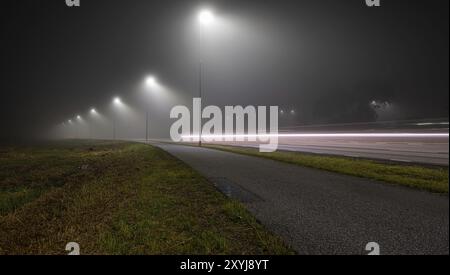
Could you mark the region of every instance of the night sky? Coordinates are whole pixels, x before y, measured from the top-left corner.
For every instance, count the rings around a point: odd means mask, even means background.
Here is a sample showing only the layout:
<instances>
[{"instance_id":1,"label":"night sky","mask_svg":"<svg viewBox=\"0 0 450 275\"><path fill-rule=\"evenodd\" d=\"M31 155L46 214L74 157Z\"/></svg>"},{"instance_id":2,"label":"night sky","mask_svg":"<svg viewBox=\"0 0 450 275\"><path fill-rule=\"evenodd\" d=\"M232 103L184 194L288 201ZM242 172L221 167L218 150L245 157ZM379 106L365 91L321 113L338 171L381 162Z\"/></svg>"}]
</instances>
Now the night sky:
<instances>
[{"instance_id":1,"label":"night sky","mask_svg":"<svg viewBox=\"0 0 450 275\"><path fill-rule=\"evenodd\" d=\"M4 0L1 4L1 76L0 137L29 137L42 135L51 127L93 107L106 109L113 96L119 95L133 106L133 102L139 102L136 90L147 74L154 74L177 93L171 104L187 104L198 91L198 70L199 47L195 15L201 7L211 7L220 19L222 25L215 30L209 30L203 49L207 70L205 81L205 104L228 105L274 105L297 110L300 115L291 123L332 123L400 119L448 117L449 77L449 0L384 0L380 8L368 8L363 0L294 0L263 1L259 0L194 1L186 0L82 0L79 8L68 8L63 0ZM376 117L368 103L373 100L390 102L392 110L384 118ZM161 112L152 115L166 121L170 113ZM162 126L161 132L169 130Z\"/></svg>"}]
</instances>

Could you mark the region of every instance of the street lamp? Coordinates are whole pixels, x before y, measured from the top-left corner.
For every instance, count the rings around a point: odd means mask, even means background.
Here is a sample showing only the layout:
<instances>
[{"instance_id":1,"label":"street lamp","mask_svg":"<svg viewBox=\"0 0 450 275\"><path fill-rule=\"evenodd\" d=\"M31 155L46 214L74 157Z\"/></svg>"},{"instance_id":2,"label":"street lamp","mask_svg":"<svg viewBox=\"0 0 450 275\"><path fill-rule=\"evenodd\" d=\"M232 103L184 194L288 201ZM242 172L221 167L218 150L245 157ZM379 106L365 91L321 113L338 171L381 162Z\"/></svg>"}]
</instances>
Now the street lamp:
<instances>
[{"instance_id":1,"label":"street lamp","mask_svg":"<svg viewBox=\"0 0 450 275\"><path fill-rule=\"evenodd\" d=\"M203 49L201 49L203 44L203 27L204 27L211 24L214 19L214 15L211 10L204 9L199 12L198 16L198 20L200 24L200 51L199 72L199 95L200 99L202 99L203 89L203 76L204 72ZM201 148L202 144L202 116L200 113L199 122L199 142L198 144Z\"/></svg>"},{"instance_id":2,"label":"street lamp","mask_svg":"<svg viewBox=\"0 0 450 275\"><path fill-rule=\"evenodd\" d=\"M121 105L122 103L121 99L119 97L115 97L113 101L115 105Z\"/></svg>"},{"instance_id":3,"label":"street lamp","mask_svg":"<svg viewBox=\"0 0 450 275\"><path fill-rule=\"evenodd\" d=\"M116 115L113 111L113 140L116 140ZM113 100L114 105L118 107L122 105L122 102L120 98L119 97L115 97Z\"/></svg>"},{"instance_id":4,"label":"street lamp","mask_svg":"<svg viewBox=\"0 0 450 275\"><path fill-rule=\"evenodd\" d=\"M68 132L69 138L71 138L73 134L74 129L73 128L73 123L72 119L68 119L67 122L69 126L69 128Z\"/></svg>"},{"instance_id":5,"label":"street lamp","mask_svg":"<svg viewBox=\"0 0 450 275\"><path fill-rule=\"evenodd\" d=\"M93 137L93 121L94 117L98 114L95 108L92 108L90 111L91 116L91 120L89 124L89 131L90 139L94 138Z\"/></svg>"},{"instance_id":6,"label":"street lamp","mask_svg":"<svg viewBox=\"0 0 450 275\"><path fill-rule=\"evenodd\" d=\"M147 105L146 111L146 115L145 130L146 132L145 137L147 144L149 140L149 110ZM156 78L153 76L148 76L145 80L145 82L146 86L150 89L154 88L156 84Z\"/></svg>"},{"instance_id":7,"label":"street lamp","mask_svg":"<svg viewBox=\"0 0 450 275\"><path fill-rule=\"evenodd\" d=\"M148 76L145 81L145 82L148 87L152 87L156 84L156 80L155 77L151 76Z\"/></svg>"},{"instance_id":8,"label":"street lamp","mask_svg":"<svg viewBox=\"0 0 450 275\"><path fill-rule=\"evenodd\" d=\"M76 135L77 139L79 139L82 137L82 133L81 135L80 133L82 129L81 129L82 127L81 126L82 118L79 114L78 116L77 114L76 119L78 123L75 125L76 131Z\"/></svg>"},{"instance_id":9,"label":"street lamp","mask_svg":"<svg viewBox=\"0 0 450 275\"><path fill-rule=\"evenodd\" d=\"M198 18L201 24L209 24L214 20L214 16L212 12L209 10L204 9L199 12Z\"/></svg>"}]
</instances>

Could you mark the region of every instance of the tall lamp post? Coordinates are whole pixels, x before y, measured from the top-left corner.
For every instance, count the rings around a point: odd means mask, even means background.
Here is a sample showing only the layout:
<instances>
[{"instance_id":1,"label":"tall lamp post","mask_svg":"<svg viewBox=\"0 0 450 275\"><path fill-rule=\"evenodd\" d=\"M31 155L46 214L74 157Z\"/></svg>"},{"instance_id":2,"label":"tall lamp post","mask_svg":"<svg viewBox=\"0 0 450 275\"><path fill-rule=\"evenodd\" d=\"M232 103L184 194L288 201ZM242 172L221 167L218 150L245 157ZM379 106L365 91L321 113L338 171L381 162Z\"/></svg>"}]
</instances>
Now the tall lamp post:
<instances>
[{"instance_id":1,"label":"tall lamp post","mask_svg":"<svg viewBox=\"0 0 450 275\"><path fill-rule=\"evenodd\" d=\"M76 137L77 135L77 139L80 139L81 138L81 134L80 134L82 126L82 117L79 115L77 115L76 118L78 123L76 128L77 128L76 132L77 131Z\"/></svg>"},{"instance_id":2,"label":"tall lamp post","mask_svg":"<svg viewBox=\"0 0 450 275\"><path fill-rule=\"evenodd\" d=\"M115 112L113 112L113 140L116 140L116 120L117 116ZM121 99L119 97L115 97L117 98L114 98L113 102L116 107L118 107L123 104L122 103Z\"/></svg>"},{"instance_id":3,"label":"tall lamp post","mask_svg":"<svg viewBox=\"0 0 450 275\"><path fill-rule=\"evenodd\" d=\"M213 13L209 10L203 10L199 12L198 16L198 20L200 24L200 33L199 37L200 43L200 49L199 72L199 95L200 99L202 99L203 91L204 63L203 58L203 38L204 32L203 28L208 25L213 21L214 17ZM202 144L202 115L200 112L199 121L199 142L198 144L201 148Z\"/></svg>"},{"instance_id":4,"label":"tall lamp post","mask_svg":"<svg viewBox=\"0 0 450 275\"><path fill-rule=\"evenodd\" d=\"M93 121L95 117L97 114L97 112L95 108L92 108L90 111L91 116L91 120L89 124L89 131L90 139L93 139Z\"/></svg>"},{"instance_id":5,"label":"tall lamp post","mask_svg":"<svg viewBox=\"0 0 450 275\"><path fill-rule=\"evenodd\" d=\"M149 110L147 106L146 109L146 113L145 130L145 135L146 143L148 143L149 139ZM145 82L147 87L151 89L152 88L154 88L156 81L155 77L151 76L150 76L146 78Z\"/></svg>"},{"instance_id":6,"label":"tall lamp post","mask_svg":"<svg viewBox=\"0 0 450 275\"><path fill-rule=\"evenodd\" d=\"M148 134L149 130L149 112L147 109L146 114L146 143L148 143L149 139L149 132Z\"/></svg>"},{"instance_id":7,"label":"tall lamp post","mask_svg":"<svg viewBox=\"0 0 450 275\"><path fill-rule=\"evenodd\" d=\"M74 138L74 127L72 119L70 119L67 121L69 125L69 133L68 131L69 138ZM76 129L75 130L76 132Z\"/></svg>"}]
</instances>

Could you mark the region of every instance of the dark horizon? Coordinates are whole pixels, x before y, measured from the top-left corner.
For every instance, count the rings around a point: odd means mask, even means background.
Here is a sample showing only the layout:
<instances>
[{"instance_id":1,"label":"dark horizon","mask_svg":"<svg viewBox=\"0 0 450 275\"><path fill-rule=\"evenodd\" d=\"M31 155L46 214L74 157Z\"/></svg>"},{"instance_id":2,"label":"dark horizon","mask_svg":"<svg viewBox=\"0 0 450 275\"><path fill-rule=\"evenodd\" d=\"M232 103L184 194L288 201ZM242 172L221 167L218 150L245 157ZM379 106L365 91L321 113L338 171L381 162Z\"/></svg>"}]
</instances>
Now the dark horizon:
<instances>
[{"instance_id":1,"label":"dark horizon","mask_svg":"<svg viewBox=\"0 0 450 275\"><path fill-rule=\"evenodd\" d=\"M169 108L177 104L187 104L198 94L197 75L198 49L196 33L192 18L198 9L205 6L212 7L223 19L223 31L212 33L204 50L207 57L207 76L205 86L205 105L278 105L282 108L297 110L298 116L281 124L341 123L395 119L409 119L448 118L449 84L449 2L445 0L423 1L383 1L380 8L368 8L362 0L335 1L331 0L291 1L249 1L245 0L211 1L182 0L160 1L82 1L81 8L68 8L63 0L6 0L2 8L2 97L0 109L0 138L24 138L43 135L53 126L94 107L106 111L113 96L120 95L141 113L143 105L138 97L139 84L146 75L153 74L173 91L173 98L163 104L149 103L159 136L168 131ZM369 105L373 101L380 103L389 102L386 110L376 110Z\"/></svg>"}]
</instances>

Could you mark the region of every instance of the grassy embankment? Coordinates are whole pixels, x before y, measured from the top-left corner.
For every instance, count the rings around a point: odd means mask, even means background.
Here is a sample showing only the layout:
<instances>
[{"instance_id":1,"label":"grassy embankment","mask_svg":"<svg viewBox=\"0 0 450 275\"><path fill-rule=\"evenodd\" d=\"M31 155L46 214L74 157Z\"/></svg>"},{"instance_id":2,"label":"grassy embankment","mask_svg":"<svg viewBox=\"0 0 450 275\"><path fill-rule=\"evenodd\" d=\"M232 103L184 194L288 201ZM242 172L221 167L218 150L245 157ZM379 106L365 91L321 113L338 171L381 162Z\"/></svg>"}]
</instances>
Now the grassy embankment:
<instances>
[{"instance_id":1,"label":"grassy embankment","mask_svg":"<svg viewBox=\"0 0 450 275\"><path fill-rule=\"evenodd\" d=\"M438 193L448 193L449 185L448 168L432 167L425 167L417 165L408 165L389 163L385 163L369 160L344 157L327 156L317 155L295 152L279 151L271 153L261 153L256 149L250 148L215 145L206 145L206 147L246 155L266 158L302 166L324 170L343 174L382 181L389 183L411 187Z\"/></svg>"},{"instance_id":2,"label":"grassy embankment","mask_svg":"<svg viewBox=\"0 0 450 275\"><path fill-rule=\"evenodd\" d=\"M223 196L212 185L186 165L159 149L141 144L110 142L93 142L68 141L30 147L0 147L0 254L66 254L65 247L68 242L80 243L81 254L292 254L279 238L266 231L245 209L242 205Z\"/></svg>"}]
</instances>

